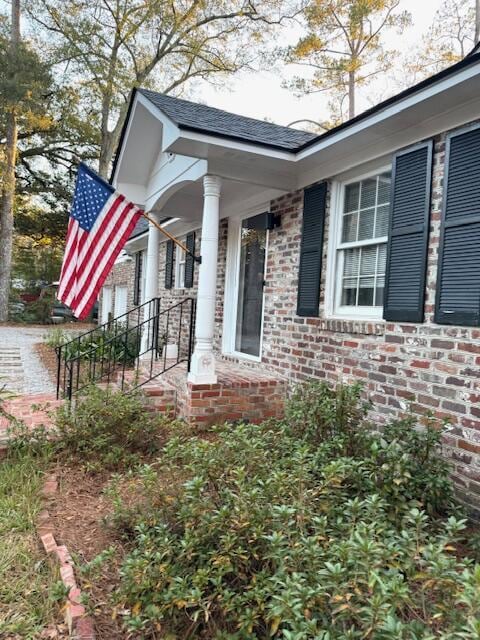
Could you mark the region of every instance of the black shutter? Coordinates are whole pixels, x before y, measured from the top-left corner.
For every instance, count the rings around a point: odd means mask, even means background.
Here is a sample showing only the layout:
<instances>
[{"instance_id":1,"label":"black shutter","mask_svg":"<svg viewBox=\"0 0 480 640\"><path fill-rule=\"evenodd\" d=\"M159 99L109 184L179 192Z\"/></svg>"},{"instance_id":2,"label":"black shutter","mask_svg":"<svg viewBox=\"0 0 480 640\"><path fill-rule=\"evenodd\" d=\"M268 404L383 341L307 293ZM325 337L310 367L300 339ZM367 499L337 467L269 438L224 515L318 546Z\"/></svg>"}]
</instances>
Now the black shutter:
<instances>
[{"instance_id":1,"label":"black shutter","mask_svg":"<svg viewBox=\"0 0 480 640\"><path fill-rule=\"evenodd\" d=\"M326 203L327 183L322 183L304 190L303 221L299 270L297 309L297 316L319 316L319 305L320 283L323 243L323 235Z\"/></svg>"},{"instance_id":2,"label":"black shutter","mask_svg":"<svg viewBox=\"0 0 480 640\"><path fill-rule=\"evenodd\" d=\"M384 302L384 319L393 321L422 323L424 319L424 310L431 197L433 142L428 141L398 153L394 158L393 165L389 232Z\"/></svg>"},{"instance_id":3,"label":"black shutter","mask_svg":"<svg viewBox=\"0 0 480 640\"><path fill-rule=\"evenodd\" d=\"M447 137L441 234L440 241L436 298L435 321L441 324L452 324L477 327L480 323L480 127L461 132L452 134Z\"/></svg>"},{"instance_id":4,"label":"black shutter","mask_svg":"<svg viewBox=\"0 0 480 640\"><path fill-rule=\"evenodd\" d=\"M172 240L168 240L166 243L166 248L165 271L165 289L171 289L173 285L173 274L174 252L174 244Z\"/></svg>"},{"instance_id":5,"label":"black shutter","mask_svg":"<svg viewBox=\"0 0 480 640\"><path fill-rule=\"evenodd\" d=\"M192 255L187 252L185 259L185 280L184 284L185 288L189 288L193 287L194 275L194 266L195 262L193 256L195 253L195 232L190 232L186 237L186 248L190 251Z\"/></svg>"},{"instance_id":6,"label":"black shutter","mask_svg":"<svg viewBox=\"0 0 480 640\"><path fill-rule=\"evenodd\" d=\"M140 304L141 298L141 292L142 270L142 252L137 252L135 255L135 262L134 285L134 289L133 304L136 306Z\"/></svg>"}]
</instances>

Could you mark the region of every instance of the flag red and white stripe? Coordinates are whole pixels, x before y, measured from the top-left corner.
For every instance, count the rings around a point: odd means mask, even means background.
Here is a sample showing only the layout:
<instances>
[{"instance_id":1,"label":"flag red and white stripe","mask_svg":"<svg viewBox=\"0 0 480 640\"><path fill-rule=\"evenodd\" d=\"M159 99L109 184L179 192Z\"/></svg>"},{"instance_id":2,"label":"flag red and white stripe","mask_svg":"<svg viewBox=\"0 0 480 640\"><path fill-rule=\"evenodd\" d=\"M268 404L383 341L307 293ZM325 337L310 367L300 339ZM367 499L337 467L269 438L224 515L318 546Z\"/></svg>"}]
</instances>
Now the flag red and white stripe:
<instances>
[{"instance_id":1,"label":"flag red and white stripe","mask_svg":"<svg viewBox=\"0 0 480 640\"><path fill-rule=\"evenodd\" d=\"M97 179L102 181L96 185L83 181L79 188L80 172L77 182L74 204L68 226L66 245L57 297L69 307L77 318L84 319L88 316L115 261L133 230L143 211L127 200L88 168L83 168L88 170L87 180ZM97 188L97 192L88 193L90 187Z\"/></svg>"}]
</instances>

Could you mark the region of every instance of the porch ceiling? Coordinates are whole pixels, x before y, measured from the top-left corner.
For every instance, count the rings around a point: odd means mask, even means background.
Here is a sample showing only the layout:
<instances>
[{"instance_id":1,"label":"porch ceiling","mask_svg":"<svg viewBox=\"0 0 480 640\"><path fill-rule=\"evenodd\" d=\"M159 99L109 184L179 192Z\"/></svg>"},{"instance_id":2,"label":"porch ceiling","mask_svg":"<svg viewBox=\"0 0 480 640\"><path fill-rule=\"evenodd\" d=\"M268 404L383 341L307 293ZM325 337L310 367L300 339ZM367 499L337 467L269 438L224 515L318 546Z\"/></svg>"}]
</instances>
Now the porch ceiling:
<instances>
[{"instance_id":1,"label":"porch ceiling","mask_svg":"<svg viewBox=\"0 0 480 640\"><path fill-rule=\"evenodd\" d=\"M282 194L285 190L273 189L265 190L265 188L254 184L227 179L222 179L222 186L220 200L220 217L223 218L249 212L263 205L268 208L270 199L274 199ZM161 215L179 219L188 222L201 222L203 211L203 183L201 179L197 181L186 183L179 190L175 192L161 208L157 210Z\"/></svg>"}]
</instances>

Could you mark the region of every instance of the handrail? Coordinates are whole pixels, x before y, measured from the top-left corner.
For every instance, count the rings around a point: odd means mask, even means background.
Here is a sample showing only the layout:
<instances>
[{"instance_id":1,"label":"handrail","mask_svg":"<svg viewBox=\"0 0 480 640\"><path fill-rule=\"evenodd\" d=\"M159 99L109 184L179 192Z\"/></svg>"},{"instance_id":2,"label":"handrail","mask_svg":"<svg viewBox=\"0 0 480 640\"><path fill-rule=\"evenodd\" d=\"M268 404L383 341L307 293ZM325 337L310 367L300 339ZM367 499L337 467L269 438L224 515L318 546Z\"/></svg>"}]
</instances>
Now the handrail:
<instances>
[{"instance_id":1,"label":"handrail","mask_svg":"<svg viewBox=\"0 0 480 640\"><path fill-rule=\"evenodd\" d=\"M149 300L141 304L136 306L123 314L115 317L105 323L101 325L97 325L96 327L81 334L80 334L71 340L62 344L61 346L65 347L78 340L78 338L83 338L93 333L95 333L105 328L110 327L113 323L117 323L120 319L135 313L139 314L140 310L149 305L153 302L158 300L160 304L161 298L157 297Z\"/></svg>"},{"instance_id":2,"label":"handrail","mask_svg":"<svg viewBox=\"0 0 480 640\"><path fill-rule=\"evenodd\" d=\"M91 384L105 381L109 384L114 375L118 386L124 391L126 385L126 372L133 369L137 384L129 386L129 390L137 389L181 363L186 362L189 371L193 346L193 328L195 317L195 299L190 297L179 301L164 309L160 310L160 298L154 298L98 327L83 334L56 348L57 356L57 399L62 394L70 400L72 396ZM171 343L176 346L176 358L167 357L168 347ZM140 315L140 309L149 305L147 313ZM133 313L136 322L130 326L129 319ZM141 375L143 380L138 383Z\"/></svg>"}]
</instances>

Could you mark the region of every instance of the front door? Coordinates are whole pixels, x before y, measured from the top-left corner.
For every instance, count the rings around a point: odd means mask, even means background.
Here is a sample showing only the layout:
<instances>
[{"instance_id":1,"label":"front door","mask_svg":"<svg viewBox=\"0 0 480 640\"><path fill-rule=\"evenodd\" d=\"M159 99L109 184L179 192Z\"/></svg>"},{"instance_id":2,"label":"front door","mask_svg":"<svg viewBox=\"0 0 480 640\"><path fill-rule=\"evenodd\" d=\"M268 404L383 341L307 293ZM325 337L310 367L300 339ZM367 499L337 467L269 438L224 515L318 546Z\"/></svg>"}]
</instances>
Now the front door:
<instances>
[{"instance_id":1,"label":"front door","mask_svg":"<svg viewBox=\"0 0 480 640\"><path fill-rule=\"evenodd\" d=\"M263 297L266 255L267 231L261 228L261 224L255 224L262 219L259 215L252 218L244 219L241 223L239 231L238 268L238 281L236 307L235 342L235 351L256 358L260 357L263 319Z\"/></svg>"}]
</instances>

